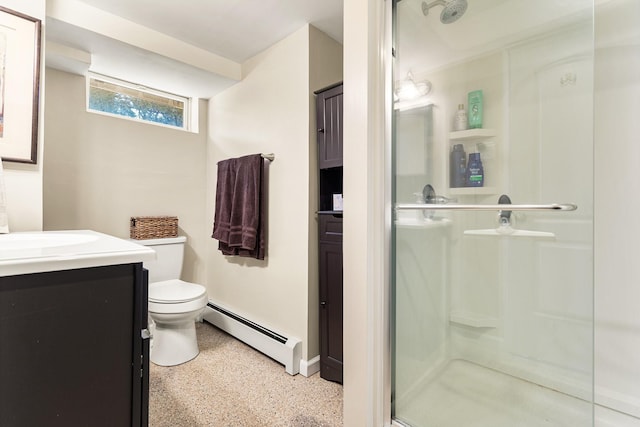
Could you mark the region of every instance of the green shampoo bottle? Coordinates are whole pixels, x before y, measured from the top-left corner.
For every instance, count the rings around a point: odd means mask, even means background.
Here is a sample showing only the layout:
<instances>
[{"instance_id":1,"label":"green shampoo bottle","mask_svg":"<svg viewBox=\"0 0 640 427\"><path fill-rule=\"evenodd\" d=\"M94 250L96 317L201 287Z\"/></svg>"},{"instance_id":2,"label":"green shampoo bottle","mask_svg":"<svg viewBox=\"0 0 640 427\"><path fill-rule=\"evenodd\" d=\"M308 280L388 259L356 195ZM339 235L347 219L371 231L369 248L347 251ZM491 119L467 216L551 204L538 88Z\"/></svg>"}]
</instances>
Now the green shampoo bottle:
<instances>
[{"instance_id":1,"label":"green shampoo bottle","mask_svg":"<svg viewBox=\"0 0 640 427\"><path fill-rule=\"evenodd\" d=\"M483 124L483 94L482 90L476 90L468 93L468 124L469 129L482 128Z\"/></svg>"}]
</instances>

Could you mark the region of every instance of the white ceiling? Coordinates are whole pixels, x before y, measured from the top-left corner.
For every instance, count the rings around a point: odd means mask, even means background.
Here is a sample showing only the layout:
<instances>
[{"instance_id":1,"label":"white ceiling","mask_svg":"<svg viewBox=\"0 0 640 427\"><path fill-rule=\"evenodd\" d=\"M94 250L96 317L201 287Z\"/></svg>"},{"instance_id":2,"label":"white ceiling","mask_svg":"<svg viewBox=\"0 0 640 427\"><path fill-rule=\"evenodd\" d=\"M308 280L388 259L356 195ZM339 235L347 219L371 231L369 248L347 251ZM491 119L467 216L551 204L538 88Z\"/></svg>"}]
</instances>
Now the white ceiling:
<instances>
[{"instance_id":1,"label":"white ceiling","mask_svg":"<svg viewBox=\"0 0 640 427\"><path fill-rule=\"evenodd\" d=\"M341 43L343 36L343 0L85 0L54 0L51 10L62 6L77 10L79 6L87 6L98 12L111 14L156 31L239 64L269 47L309 23ZM89 25L74 25L63 19L55 11L52 18L48 8L46 27L46 42L53 42L58 46L68 47L91 54L90 71L113 76L125 80L187 96L209 98L234 83L234 79L159 54L108 36L98 29L93 32ZM52 49L47 49L47 66L73 72L85 72L88 64L70 66L66 58L60 58L52 43Z\"/></svg>"},{"instance_id":2,"label":"white ceiling","mask_svg":"<svg viewBox=\"0 0 640 427\"><path fill-rule=\"evenodd\" d=\"M242 62L267 48L300 28L306 23L310 23L336 40L342 42L342 19L343 0L337 0L131 0L80 0L81 2L116 15L184 41L237 62Z\"/></svg>"}]
</instances>

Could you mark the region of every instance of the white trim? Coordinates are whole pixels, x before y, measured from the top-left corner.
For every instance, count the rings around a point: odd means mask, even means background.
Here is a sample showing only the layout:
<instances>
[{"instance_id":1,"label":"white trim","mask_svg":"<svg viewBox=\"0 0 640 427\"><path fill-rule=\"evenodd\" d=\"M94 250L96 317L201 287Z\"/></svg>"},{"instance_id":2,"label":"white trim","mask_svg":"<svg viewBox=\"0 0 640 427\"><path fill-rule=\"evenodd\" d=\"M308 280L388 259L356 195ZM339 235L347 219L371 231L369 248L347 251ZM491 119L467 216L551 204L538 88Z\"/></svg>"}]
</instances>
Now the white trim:
<instances>
[{"instance_id":1,"label":"white trim","mask_svg":"<svg viewBox=\"0 0 640 427\"><path fill-rule=\"evenodd\" d=\"M85 80L86 84L86 111L90 113L104 115L136 122L141 123L154 125L177 130L197 133L198 129L196 125L195 131L192 131L192 126L194 122L193 105L198 103L191 98L149 87L140 84L93 72L87 72ZM182 126L178 126L170 125L154 121L97 110L90 108L91 81L92 79L154 95L160 97L177 101L183 102ZM198 111L196 106L195 113Z\"/></svg>"},{"instance_id":2,"label":"white trim","mask_svg":"<svg viewBox=\"0 0 640 427\"><path fill-rule=\"evenodd\" d=\"M181 95L161 90L162 89L153 88L140 84L126 80L124 80L111 76L110 76L90 71L86 73L88 80L92 79L116 85L125 87L158 96L182 102L186 105L189 99L189 98Z\"/></svg>"},{"instance_id":3,"label":"white trim","mask_svg":"<svg viewBox=\"0 0 640 427\"><path fill-rule=\"evenodd\" d=\"M385 204L385 177L381 172L385 164L385 116L387 112L385 82L385 64L390 60L384 51L385 43L385 10L391 0L346 0L344 4L344 21L350 23L350 29L344 36L344 131L344 163L343 188L345 209L343 255L346 260L343 271L345 286L344 295L344 425L380 427L391 423L387 411L386 384L388 380L388 299L386 295L387 264L389 260L385 258L385 221L388 213Z\"/></svg>"},{"instance_id":4,"label":"white trim","mask_svg":"<svg viewBox=\"0 0 640 427\"><path fill-rule=\"evenodd\" d=\"M381 97L383 108L382 114L384 121L382 132L382 143L377 152L377 162L376 169L385 171L380 178L375 187L382 187L383 193L377 188L376 194L383 194L382 200L379 200L376 208L382 211L381 217L377 218L376 225L381 230L382 262L380 262L379 278L382 288L378 297L382 314L382 323L378 332L383 354L378 369L382 369L379 393L373 404L380 407L379 414L384 425L390 425L392 421L392 410L391 405L392 391L392 358L391 335L391 243L393 217L392 212L392 151L393 83L393 59L392 55L393 39L393 1L385 0L382 12L382 27L380 57L383 79L383 93Z\"/></svg>"},{"instance_id":5,"label":"white trim","mask_svg":"<svg viewBox=\"0 0 640 427\"><path fill-rule=\"evenodd\" d=\"M309 377L320 371L320 357L319 355L309 360L300 360L300 374L306 377Z\"/></svg>"},{"instance_id":6,"label":"white trim","mask_svg":"<svg viewBox=\"0 0 640 427\"><path fill-rule=\"evenodd\" d=\"M86 112L88 113L106 116L125 120L137 123L162 127L173 130L178 131L194 133L197 133L183 127L179 127L146 120L139 119L120 115L91 109L87 107Z\"/></svg>"}]
</instances>

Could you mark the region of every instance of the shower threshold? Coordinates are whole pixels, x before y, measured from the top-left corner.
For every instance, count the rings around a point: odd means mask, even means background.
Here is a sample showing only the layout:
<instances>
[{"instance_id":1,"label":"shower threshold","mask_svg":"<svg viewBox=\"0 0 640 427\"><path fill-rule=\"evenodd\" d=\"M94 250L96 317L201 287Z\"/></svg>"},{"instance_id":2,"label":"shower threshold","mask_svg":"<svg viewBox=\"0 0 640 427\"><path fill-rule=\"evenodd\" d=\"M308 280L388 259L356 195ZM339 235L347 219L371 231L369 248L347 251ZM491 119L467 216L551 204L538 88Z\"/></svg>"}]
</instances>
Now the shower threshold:
<instances>
[{"instance_id":1,"label":"shower threshold","mask_svg":"<svg viewBox=\"0 0 640 427\"><path fill-rule=\"evenodd\" d=\"M552 426L586 426L593 425L593 416L592 403L495 370L462 360L451 360L433 381L426 383L404 402L396 402L394 426L426 427L529 427Z\"/></svg>"}]
</instances>

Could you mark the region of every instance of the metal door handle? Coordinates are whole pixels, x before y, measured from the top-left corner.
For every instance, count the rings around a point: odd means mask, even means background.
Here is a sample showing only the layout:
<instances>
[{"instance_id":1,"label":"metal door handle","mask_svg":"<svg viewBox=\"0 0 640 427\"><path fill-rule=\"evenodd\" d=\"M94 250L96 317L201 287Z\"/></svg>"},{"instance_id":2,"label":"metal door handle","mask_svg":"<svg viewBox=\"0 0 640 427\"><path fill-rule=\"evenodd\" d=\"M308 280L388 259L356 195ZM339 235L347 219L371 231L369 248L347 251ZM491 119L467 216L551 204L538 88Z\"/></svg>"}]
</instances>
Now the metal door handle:
<instances>
[{"instance_id":1,"label":"metal door handle","mask_svg":"<svg viewBox=\"0 0 640 427\"><path fill-rule=\"evenodd\" d=\"M552 204L488 204L484 205L480 204L476 205L472 204L396 204L395 209L398 210L444 210L485 211L499 211L503 210L516 211L542 211L547 210L570 211L574 211L578 208L576 204L567 203L563 204L558 204L554 203Z\"/></svg>"}]
</instances>

